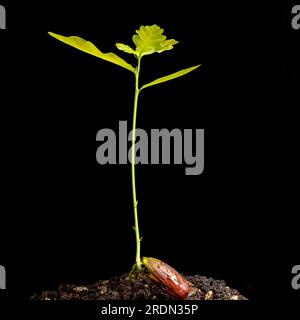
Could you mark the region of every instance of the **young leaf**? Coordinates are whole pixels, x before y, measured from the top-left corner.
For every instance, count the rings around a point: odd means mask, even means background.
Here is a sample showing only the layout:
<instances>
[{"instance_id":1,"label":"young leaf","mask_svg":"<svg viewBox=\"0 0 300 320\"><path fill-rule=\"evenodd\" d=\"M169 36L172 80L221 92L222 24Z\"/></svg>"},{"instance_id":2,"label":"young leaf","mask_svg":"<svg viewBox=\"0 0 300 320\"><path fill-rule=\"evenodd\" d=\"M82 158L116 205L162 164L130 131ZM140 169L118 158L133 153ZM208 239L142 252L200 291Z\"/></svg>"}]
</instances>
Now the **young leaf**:
<instances>
[{"instance_id":1,"label":"young leaf","mask_svg":"<svg viewBox=\"0 0 300 320\"><path fill-rule=\"evenodd\" d=\"M136 47L136 52L139 57L146 55L151 54L155 52L160 53L166 50L171 50L174 45L179 42L173 39L166 40L167 38L164 34L163 36L164 29L163 29L156 25L148 26L141 26L139 30L135 30L137 34L134 35L132 39Z\"/></svg>"},{"instance_id":2,"label":"young leaf","mask_svg":"<svg viewBox=\"0 0 300 320\"><path fill-rule=\"evenodd\" d=\"M64 43L76 48L87 53L120 66L130 71L134 72L134 70L133 66L128 63L124 60L115 54L111 52L109 53L102 53L94 44L79 37L75 36L73 36L67 37L50 32L49 31L49 35L63 42Z\"/></svg>"},{"instance_id":3,"label":"young leaf","mask_svg":"<svg viewBox=\"0 0 300 320\"><path fill-rule=\"evenodd\" d=\"M151 86L161 83L177 78L186 74L194 70L200 66L202 64L198 65L185 69L179 71L163 77L157 79L149 83L142 86L140 90L144 89Z\"/></svg>"},{"instance_id":4,"label":"young leaf","mask_svg":"<svg viewBox=\"0 0 300 320\"><path fill-rule=\"evenodd\" d=\"M125 44L119 43L117 43L115 44L118 49L127 53L136 55L136 51L134 50L129 46Z\"/></svg>"}]
</instances>

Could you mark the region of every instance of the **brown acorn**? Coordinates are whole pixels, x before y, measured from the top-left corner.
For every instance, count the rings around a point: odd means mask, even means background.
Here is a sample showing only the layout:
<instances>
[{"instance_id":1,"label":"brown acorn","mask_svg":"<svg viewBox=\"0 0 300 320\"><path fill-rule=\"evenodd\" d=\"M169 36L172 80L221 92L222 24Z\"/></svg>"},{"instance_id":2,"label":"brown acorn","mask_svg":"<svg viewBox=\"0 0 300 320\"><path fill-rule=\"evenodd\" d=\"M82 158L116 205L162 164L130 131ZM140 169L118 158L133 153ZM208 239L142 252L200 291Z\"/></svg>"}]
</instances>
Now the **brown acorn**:
<instances>
[{"instance_id":1,"label":"brown acorn","mask_svg":"<svg viewBox=\"0 0 300 320\"><path fill-rule=\"evenodd\" d=\"M191 290L190 286L182 276L173 268L164 262L158 259L154 258L147 257L143 257L142 261L144 265L149 272L149 278L153 280L157 284L163 288L163 289L174 297L182 300L187 298Z\"/></svg>"}]
</instances>

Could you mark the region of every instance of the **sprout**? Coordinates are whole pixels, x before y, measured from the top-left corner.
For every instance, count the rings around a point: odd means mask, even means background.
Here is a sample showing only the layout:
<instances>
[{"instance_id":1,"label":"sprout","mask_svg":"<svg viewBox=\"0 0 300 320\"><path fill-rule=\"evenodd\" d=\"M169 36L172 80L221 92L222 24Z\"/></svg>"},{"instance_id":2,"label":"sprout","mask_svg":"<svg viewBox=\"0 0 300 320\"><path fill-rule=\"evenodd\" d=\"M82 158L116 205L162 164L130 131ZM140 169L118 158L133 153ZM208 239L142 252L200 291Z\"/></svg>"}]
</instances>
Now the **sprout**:
<instances>
[{"instance_id":1,"label":"sprout","mask_svg":"<svg viewBox=\"0 0 300 320\"><path fill-rule=\"evenodd\" d=\"M141 67L141 61L143 56L155 53L161 53L173 49L174 45L178 44L177 40L167 38L164 34L164 30L156 25L149 26L147 25L139 28L132 38L135 48L133 48L128 45L120 43L116 43L116 47L123 52L134 55L137 60L137 65L134 67L119 56L111 52L107 53L102 52L92 43L76 36L67 37L50 32L49 35L75 48L124 68L133 73L135 77L135 89L133 113L132 128L131 166L133 207L134 215L134 227L136 239L136 254L135 263L131 271L131 276L135 273L143 270L143 264L150 272L151 277L163 283L165 287L169 287L171 293L176 297L183 298L187 296L189 289L187 284L177 272L177 271L161 261L153 258L144 258L141 261L140 247L141 239L139 231L136 188L135 171L135 155L136 127L138 100L139 95L143 89L180 77L198 68L200 65L193 66L159 78L144 85L140 86L139 82L139 78Z\"/></svg>"}]
</instances>

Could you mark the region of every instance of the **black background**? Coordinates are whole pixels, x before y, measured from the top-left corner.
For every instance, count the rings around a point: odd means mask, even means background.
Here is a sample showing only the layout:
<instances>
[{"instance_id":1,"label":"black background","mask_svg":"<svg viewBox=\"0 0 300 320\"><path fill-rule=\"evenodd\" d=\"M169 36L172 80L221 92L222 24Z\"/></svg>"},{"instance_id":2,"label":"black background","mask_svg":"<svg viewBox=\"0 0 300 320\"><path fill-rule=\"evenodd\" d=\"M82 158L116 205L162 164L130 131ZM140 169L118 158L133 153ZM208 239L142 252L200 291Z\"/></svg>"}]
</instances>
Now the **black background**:
<instances>
[{"instance_id":1,"label":"black background","mask_svg":"<svg viewBox=\"0 0 300 320\"><path fill-rule=\"evenodd\" d=\"M131 125L134 87L132 74L123 69L73 49L48 36L47 31L68 35L77 35L91 41L104 52L115 51L114 42L131 43L131 36L141 24L157 24L165 29L165 34L180 41L172 51L144 57L141 82L147 82L159 76L200 63L202 68L180 79L150 88L141 95L138 113L138 126L147 130L154 128L205 128L205 170L201 176L185 176L184 166L137 166L137 174L140 226L142 237L142 255L158 257L183 272L204 274L225 280L252 299L279 298L296 297L290 287L290 268L297 263L295 237L297 230L293 223L293 202L297 194L288 178L296 179L298 172L293 169L297 119L294 115L299 97L299 49L297 32L291 29L290 5L264 5L191 3L169 4L156 1L146 4L95 2L77 3L7 4L7 30L1 30L1 89L2 183L1 264L6 265L8 276L8 295L25 300L34 292L47 288L54 288L61 282L86 283L128 271L134 262L135 246L129 165L101 166L95 162L95 134L102 128L118 129L119 120L128 120ZM135 59L120 52L121 56L133 64Z\"/></svg>"}]
</instances>

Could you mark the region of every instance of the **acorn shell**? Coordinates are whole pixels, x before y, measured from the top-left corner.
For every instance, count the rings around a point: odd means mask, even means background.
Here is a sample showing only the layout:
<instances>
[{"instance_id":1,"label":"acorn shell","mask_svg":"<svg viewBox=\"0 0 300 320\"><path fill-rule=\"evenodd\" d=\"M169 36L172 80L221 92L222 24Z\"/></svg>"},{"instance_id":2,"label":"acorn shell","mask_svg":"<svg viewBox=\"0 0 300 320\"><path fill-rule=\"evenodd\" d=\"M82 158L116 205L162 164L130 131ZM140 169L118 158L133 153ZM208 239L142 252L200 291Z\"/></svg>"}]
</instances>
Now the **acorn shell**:
<instances>
[{"instance_id":1,"label":"acorn shell","mask_svg":"<svg viewBox=\"0 0 300 320\"><path fill-rule=\"evenodd\" d=\"M163 289L176 298L181 299L185 299L188 295L190 291L190 287L184 278L173 268L164 262L158 259L154 258L147 257L142 258L143 263L149 272L149 277L159 285L161 285Z\"/></svg>"}]
</instances>

